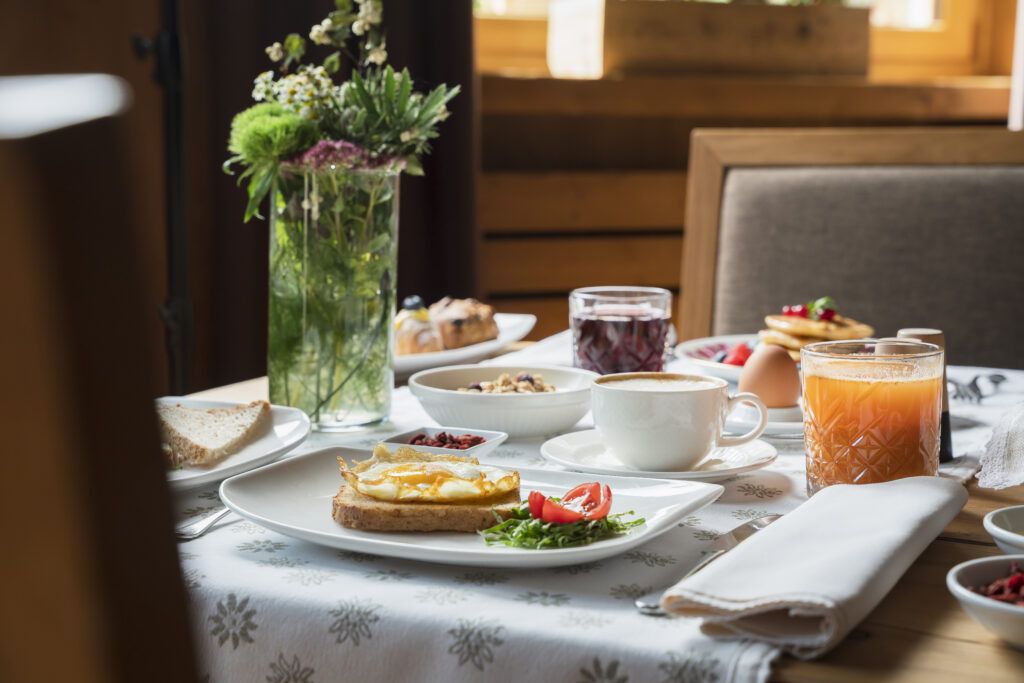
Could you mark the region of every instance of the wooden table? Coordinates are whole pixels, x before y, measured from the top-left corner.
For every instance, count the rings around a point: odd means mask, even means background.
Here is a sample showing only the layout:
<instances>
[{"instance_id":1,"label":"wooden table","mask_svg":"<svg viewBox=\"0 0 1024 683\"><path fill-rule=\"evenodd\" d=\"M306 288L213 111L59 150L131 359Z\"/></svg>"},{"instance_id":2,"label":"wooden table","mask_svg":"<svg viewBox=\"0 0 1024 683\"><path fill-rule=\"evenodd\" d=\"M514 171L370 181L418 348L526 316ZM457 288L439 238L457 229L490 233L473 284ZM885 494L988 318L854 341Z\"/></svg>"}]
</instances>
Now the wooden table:
<instances>
[{"instance_id":1,"label":"wooden table","mask_svg":"<svg viewBox=\"0 0 1024 683\"><path fill-rule=\"evenodd\" d=\"M982 519L991 509L1024 503L1024 486L1000 491L982 490L973 483L968 487L971 497L963 510L917 560L880 605L834 650L819 660L807 663L786 656L775 665L773 680L815 683L858 681L886 681L934 683L972 683L976 681L1018 683L1024 680L1024 652L1015 650L992 635L963 612L945 586L945 575L951 567L960 562L1001 553L982 527ZM267 381L264 377L198 393L193 397L214 400L249 401L267 397Z\"/></svg>"}]
</instances>

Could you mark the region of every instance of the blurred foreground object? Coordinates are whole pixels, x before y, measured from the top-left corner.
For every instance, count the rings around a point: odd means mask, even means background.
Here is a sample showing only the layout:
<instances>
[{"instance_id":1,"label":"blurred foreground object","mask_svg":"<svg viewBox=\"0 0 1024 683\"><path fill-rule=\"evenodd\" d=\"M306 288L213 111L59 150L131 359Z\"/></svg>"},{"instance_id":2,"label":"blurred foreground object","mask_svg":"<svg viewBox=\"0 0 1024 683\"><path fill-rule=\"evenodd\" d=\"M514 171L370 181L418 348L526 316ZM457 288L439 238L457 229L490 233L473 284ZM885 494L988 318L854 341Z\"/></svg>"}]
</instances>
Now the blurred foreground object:
<instances>
[{"instance_id":1,"label":"blurred foreground object","mask_svg":"<svg viewBox=\"0 0 1024 683\"><path fill-rule=\"evenodd\" d=\"M13 681L196 681L182 582L171 532L172 519L152 407L158 379L157 350L146 342L144 301L135 242L139 231L129 220L132 197L124 191L133 170L126 164L122 113L130 106L130 92L120 79L100 74L0 78L0 200L6 219L0 238L0 290L6 292L0 312L6 322L0 345L0 384L4 389L0 423L8 455L0 466L2 535L8 551L0 568L0 580L8 588L0 615L0 678Z\"/></svg>"}]
</instances>

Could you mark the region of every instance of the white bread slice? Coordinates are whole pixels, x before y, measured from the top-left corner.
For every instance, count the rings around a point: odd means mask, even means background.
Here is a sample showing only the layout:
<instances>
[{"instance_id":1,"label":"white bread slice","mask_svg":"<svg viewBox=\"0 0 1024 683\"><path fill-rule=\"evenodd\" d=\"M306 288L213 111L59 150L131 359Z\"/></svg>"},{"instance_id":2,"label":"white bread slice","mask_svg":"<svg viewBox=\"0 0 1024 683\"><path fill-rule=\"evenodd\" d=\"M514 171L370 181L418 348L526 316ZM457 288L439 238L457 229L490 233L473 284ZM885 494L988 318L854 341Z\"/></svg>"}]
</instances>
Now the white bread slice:
<instances>
[{"instance_id":1,"label":"white bread slice","mask_svg":"<svg viewBox=\"0 0 1024 683\"><path fill-rule=\"evenodd\" d=\"M244 447L262 433L270 421L270 404L263 400L227 408L194 409L178 404L157 404L157 410L162 440L169 464L173 468L192 465L209 466Z\"/></svg>"},{"instance_id":2,"label":"white bread slice","mask_svg":"<svg viewBox=\"0 0 1024 683\"><path fill-rule=\"evenodd\" d=\"M332 515L335 521L345 527L369 531L400 532L431 532L435 531L474 532L488 528L498 523L498 519L507 519L520 504L520 494L518 490L508 492L490 500L464 504L428 503L396 503L376 500L357 491L344 482L332 502Z\"/></svg>"}]
</instances>

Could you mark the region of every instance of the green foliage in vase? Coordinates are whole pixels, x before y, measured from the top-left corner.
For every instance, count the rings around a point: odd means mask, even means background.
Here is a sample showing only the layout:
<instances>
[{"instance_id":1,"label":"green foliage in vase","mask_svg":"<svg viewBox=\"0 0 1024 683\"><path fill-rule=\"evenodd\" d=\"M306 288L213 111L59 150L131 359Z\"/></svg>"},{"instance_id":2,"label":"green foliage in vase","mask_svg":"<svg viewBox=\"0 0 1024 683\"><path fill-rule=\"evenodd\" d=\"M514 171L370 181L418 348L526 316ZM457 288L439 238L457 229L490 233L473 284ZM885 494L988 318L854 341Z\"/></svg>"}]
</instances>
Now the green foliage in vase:
<instances>
[{"instance_id":1,"label":"green foliage in vase","mask_svg":"<svg viewBox=\"0 0 1024 683\"><path fill-rule=\"evenodd\" d=\"M397 174L392 171L351 171L342 173L329 169L293 174L286 169L277 177L271 210L272 238L271 242L268 368L272 401L301 408L316 422L372 421L369 417L387 415L392 384L390 342L394 307L397 216Z\"/></svg>"}]
</instances>

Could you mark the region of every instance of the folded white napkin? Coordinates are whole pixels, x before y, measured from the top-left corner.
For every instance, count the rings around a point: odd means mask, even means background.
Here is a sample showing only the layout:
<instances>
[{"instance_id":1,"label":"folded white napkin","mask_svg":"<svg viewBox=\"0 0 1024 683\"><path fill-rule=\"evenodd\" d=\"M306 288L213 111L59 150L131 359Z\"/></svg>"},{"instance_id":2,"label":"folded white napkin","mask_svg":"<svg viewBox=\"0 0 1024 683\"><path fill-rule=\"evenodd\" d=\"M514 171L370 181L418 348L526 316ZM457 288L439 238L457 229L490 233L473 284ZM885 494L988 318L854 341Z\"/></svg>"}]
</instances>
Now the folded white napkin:
<instances>
[{"instance_id":1,"label":"folded white napkin","mask_svg":"<svg viewBox=\"0 0 1024 683\"><path fill-rule=\"evenodd\" d=\"M992 435L980 457L981 471L977 474L979 486L986 488L1000 489L1018 485L1024 483L1024 401L1008 409L994 426Z\"/></svg>"},{"instance_id":2,"label":"folded white napkin","mask_svg":"<svg viewBox=\"0 0 1024 683\"><path fill-rule=\"evenodd\" d=\"M703 618L702 630L710 635L752 638L775 645L800 658L812 659L830 650L878 604L911 564L966 503L967 494L961 483L941 477L914 477L881 484L830 486L688 579L669 589L662 598L662 607L671 614Z\"/></svg>"}]
</instances>

